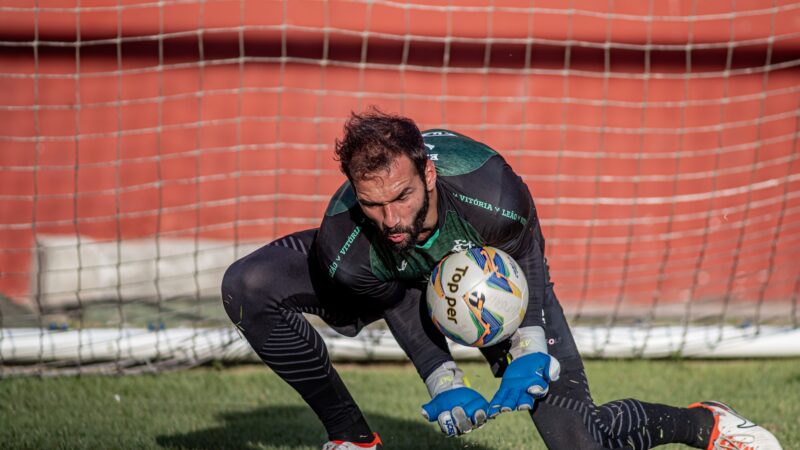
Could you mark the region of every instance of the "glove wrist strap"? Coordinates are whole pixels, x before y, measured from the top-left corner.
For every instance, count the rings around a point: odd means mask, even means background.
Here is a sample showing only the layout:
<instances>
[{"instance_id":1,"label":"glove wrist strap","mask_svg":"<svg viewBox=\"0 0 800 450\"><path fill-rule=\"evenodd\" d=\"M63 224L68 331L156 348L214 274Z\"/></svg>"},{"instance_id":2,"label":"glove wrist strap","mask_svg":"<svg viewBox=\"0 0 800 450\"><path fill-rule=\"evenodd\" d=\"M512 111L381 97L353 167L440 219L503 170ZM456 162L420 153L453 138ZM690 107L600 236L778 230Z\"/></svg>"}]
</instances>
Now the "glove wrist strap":
<instances>
[{"instance_id":1,"label":"glove wrist strap","mask_svg":"<svg viewBox=\"0 0 800 450\"><path fill-rule=\"evenodd\" d=\"M447 361L440 366L424 380L431 398L443 392L460 387L468 386L464 374L453 361Z\"/></svg>"},{"instance_id":2,"label":"glove wrist strap","mask_svg":"<svg viewBox=\"0 0 800 450\"><path fill-rule=\"evenodd\" d=\"M544 329L539 326L531 326L529 327L519 328L511 337L511 347L509 352L513 359L516 359L527 354L538 353L548 354L547 344Z\"/></svg>"}]
</instances>

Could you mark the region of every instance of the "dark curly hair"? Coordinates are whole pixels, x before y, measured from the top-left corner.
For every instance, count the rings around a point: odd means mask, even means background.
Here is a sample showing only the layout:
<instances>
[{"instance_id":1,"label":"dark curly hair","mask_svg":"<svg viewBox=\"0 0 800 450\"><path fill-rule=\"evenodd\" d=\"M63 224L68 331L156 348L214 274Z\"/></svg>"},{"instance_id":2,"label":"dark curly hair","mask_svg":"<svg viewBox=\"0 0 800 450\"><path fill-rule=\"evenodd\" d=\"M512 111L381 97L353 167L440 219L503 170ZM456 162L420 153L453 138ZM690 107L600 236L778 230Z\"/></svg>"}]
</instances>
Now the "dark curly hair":
<instances>
[{"instance_id":1,"label":"dark curly hair","mask_svg":"<svg viewBox=\"0 0 800 450\"><path fill-rule=\"evenodd\" d=\"M414 121L405 117L385 113L374 107L362 114L352 113L344 128L344 137L340 140L336 139L335 148L336 160L340 162L340 168L350 181L367 179L380 171L387 170L396 158L402 155L408 156L423 179L425 167L428 158L421 133Z\"/></svg>"}]
</instances>

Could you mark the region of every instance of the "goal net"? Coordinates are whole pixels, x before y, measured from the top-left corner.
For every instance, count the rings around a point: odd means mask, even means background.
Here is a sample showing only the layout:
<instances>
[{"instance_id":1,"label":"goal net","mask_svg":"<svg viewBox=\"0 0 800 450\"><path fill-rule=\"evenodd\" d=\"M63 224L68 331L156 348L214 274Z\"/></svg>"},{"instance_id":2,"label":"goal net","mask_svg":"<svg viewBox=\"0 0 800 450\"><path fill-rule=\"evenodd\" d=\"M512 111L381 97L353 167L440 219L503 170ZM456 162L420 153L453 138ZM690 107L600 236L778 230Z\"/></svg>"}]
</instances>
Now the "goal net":
<instances>
[{"instance_id":1,"label":"goal net","mask_svg":"<svg viewBox=\"0 0 800 450\"><path fill-rule=\"evenodd\" d=\"M585 356L775 356L800 354L798 295L800 286L800 167L798 147L800 88L800 3L789 1L479 1L298 0L294 1L4 0L0 2L0 336L0 373L156 370L254 356L224 315L219 299L219 282L228 264L278 236L318 225L330 195L342 181L331 148L350 112L373 106L414 118L422 128L448 128L487 143L504 155L532 190L547 241L547 255L556 289ZM339 340L323 329L334 357L380 360L403 357L384 330L376 326L355 340Z\"/></svg>"}]
</instances>

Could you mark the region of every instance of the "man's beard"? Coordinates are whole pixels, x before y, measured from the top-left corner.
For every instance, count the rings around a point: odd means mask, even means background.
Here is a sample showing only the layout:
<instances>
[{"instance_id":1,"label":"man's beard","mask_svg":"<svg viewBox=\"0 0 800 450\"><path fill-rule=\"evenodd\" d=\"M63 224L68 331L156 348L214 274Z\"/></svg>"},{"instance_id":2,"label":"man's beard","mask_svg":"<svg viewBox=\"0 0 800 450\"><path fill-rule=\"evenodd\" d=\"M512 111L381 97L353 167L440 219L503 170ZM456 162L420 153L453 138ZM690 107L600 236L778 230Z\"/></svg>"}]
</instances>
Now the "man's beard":
<instances>
[{"instance_id":1,"label":"man's beard","mask_svg":"<svg viewBox=\"0 0 800 450\"><path fill-rule=\"evenodd\" d=\"M413 248L416 244L419 236L424 229L424 223L429 207L429 202L428 193L426 192L423 200L423 204L412 222L411 226L398 226L390 228L383 228L382 235L385 242L397 252L405 252ZM409 238L397 244L389 239L389 235L402 233L408 233Z\"/></svg>"}]
</instances>

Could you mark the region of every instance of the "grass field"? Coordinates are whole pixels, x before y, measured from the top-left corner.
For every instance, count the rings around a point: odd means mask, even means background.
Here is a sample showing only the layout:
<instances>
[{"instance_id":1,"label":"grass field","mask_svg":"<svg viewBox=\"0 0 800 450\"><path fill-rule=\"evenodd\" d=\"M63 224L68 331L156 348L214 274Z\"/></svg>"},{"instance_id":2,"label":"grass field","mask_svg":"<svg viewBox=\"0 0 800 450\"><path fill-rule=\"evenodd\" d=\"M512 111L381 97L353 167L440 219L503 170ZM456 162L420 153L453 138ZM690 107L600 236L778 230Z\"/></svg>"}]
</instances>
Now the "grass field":
<instances>
[{"instance_id":1,"label":"grass field","mask_svg":"<svg viewBox=\"0 0 800 450\"><path fill-rule=\"evenodd\" d=\"M204 368L166 374L116 377L40 378L7 378L0 381L0 447L7 449L29 448L36 449L81 448L104 449L133 448L240 449L319 449L325 438L324 430L296 393L265 367L252 365L227 368ZM800 359L737 361L587 361L587 371L596 403L627 397L682 406L698 400L715 399L726 401L752 420L773 430L787 450L800 448ZM412 367L405 364L382 365L341 365L339 370L373 426L380 433L388 449L544 449L526 413L505 413L478 431L457 439L444 439L436 425L427 423L419 415L419 406L428 396ZM465 362L462 366L476 388L489 397L498 383L483 364ZM662 448L685 448L677 445Z\"/></svg>"}]
</instances>

